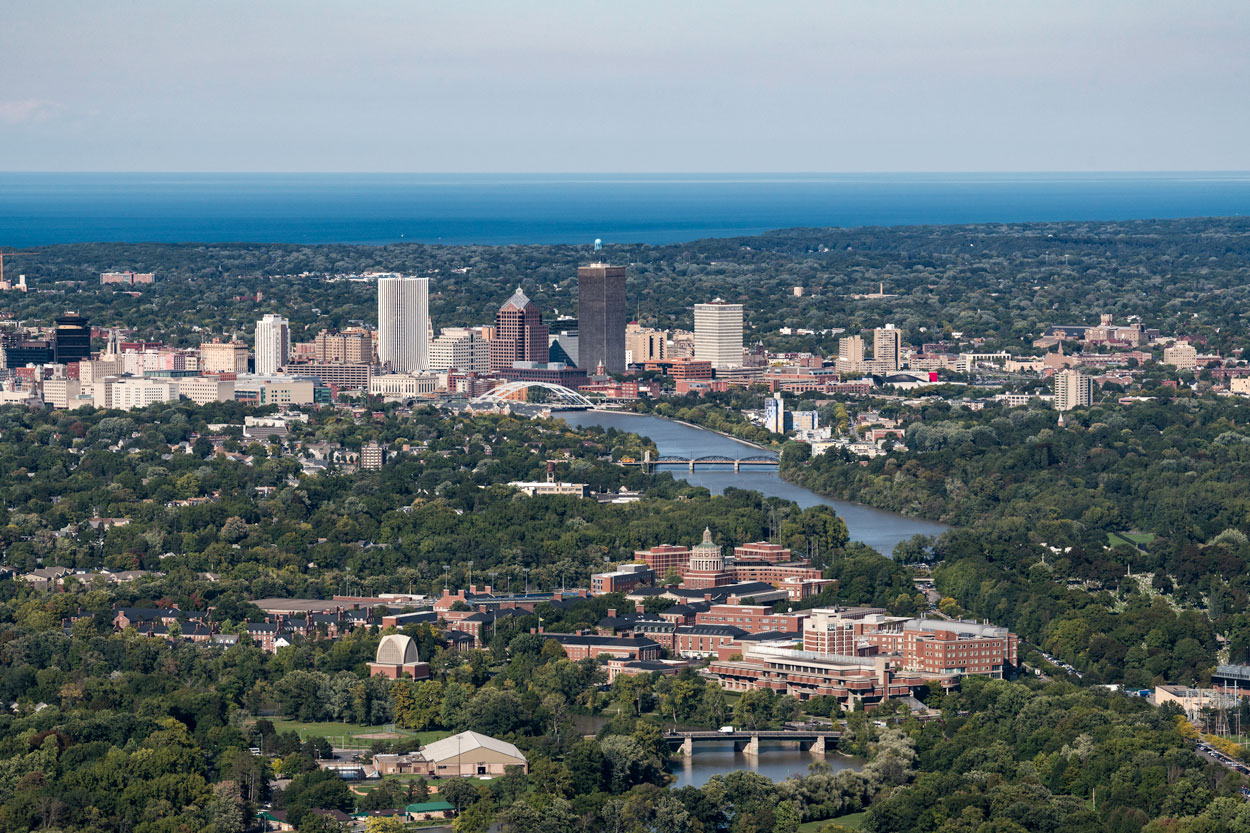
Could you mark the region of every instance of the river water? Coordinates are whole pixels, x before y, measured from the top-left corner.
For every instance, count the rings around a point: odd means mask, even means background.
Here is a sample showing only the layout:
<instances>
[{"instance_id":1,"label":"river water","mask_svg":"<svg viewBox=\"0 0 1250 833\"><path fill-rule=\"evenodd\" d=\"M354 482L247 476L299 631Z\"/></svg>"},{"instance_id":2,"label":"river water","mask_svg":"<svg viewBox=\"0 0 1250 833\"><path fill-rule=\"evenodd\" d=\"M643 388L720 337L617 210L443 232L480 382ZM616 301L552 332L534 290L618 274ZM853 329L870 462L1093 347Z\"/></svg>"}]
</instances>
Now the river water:
<instances>
[{"instance_id":1,"label":"river water","mask_svg":"<svg viewBox=\"0 0 1250 833\"><path fill-rule=\"evenodd\" d=\"M917 534L938 535L948 528L943 524L825 497L782 479L775 469L744 467L736 474L730 466L698 466L693 474L683 464L659 467L694 485L704 487L719 495L727 486L748 489L793 501L805 508L819 504L830 505L845 522L851 539L868 545L886 555L891 555L896 544ZM693 457L720 455L731 457L766 455L777 456L751 444L721 435L709 430L651 415L604 411L563 412L559 415L573 426L596 425L639 434L650 438L657 446L660 454Z\"/></svg>"},{"instance_id":2,"label":"river water","mask_svg":"<svg viewBox=\"0 0 1250 833\"><path fill-rule=\"evenodd\" d=\"M784 780L793 775L807 775L811 764L825 762L835 771L846 769L860 769L864 763L862 759L840 754L819 755L797 749L794 744L761 744L759 755L752 757L734 749L732 743L707 742L696 744L694 755L689 757L677 756L667 770L677 778L673 788L689 786L702 787L712 776L742 769L754 771L776 782Z\"/></svg>"}]
</instances>

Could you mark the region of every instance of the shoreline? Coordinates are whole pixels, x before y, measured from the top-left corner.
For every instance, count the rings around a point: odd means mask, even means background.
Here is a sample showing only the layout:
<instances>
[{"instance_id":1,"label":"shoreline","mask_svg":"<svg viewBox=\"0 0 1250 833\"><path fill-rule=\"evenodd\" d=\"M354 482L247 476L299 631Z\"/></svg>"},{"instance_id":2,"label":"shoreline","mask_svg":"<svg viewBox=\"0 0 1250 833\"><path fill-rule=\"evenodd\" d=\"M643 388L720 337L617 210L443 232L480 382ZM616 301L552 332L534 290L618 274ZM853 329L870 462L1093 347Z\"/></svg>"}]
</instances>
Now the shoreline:
<instances>
[{"instance_id":1,"label":"shoreline","mask_svg":"<svg viewBox=\"0 0 1250 833\"><path fill-rule=\"evenodd\" d=\"M779 468L775 474L780 483L806 493L820 503L831 506L840 518L850 527L847 511L843 507L850 507L856 511L891 516L897 519L899 523L922 524L941 528L930 531L920 531L915 534L940 535L953 527L949 524L936 520L821 493L783 477ZM618 411L581 412L585 413L624 414L661 420L701 432L705 432L728 439L740 444L765 451L769 450L756 444L695 424L657 414L622 410ZM851 540L860 541L888 558L892 551L892 545L885 549L855 536L852 532ZM767 496L784 497L745 483L738 487L759 492ZM683 471L670 472L677 480L685 480ZM639 431L633 430L654 444L654 439ZM802 504L793 497L787 497L792 501ZM618 430L632 430L623 427Z\"/></svg>"},{"instance_id":2,"label":"shoreline","mask_svg":"<svg viewBox=\"0 0 1250 833\"><path fill-rule=\"evenodd\" d=\"M662 419L691 428L708 432L749 447L776 455L780 458L779 452L769 448L734 436L730 434L683 420L652 413L643 413L632 411L607 411L611 413L617 413L633 415L644 417L652 417Z\"/></svg>"}]
</instances>

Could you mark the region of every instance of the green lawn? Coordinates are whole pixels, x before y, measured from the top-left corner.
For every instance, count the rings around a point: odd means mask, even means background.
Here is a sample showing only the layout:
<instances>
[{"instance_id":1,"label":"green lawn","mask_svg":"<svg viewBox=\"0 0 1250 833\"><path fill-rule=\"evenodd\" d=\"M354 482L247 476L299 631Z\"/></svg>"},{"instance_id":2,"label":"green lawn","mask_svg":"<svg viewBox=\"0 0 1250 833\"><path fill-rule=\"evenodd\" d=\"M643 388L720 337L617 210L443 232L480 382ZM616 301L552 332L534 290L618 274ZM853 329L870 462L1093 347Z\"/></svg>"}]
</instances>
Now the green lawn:
<instances>
[{"instance_id":1,"label":"green lawn","mask_svg":"<svg viewBox=\"0 0 1250 833\"><path fill-rule=\"evenodd\" d=\"M831 823L835 823L847 829L858 830L866 818L867 812L858 812L831 819L807 822L798 826L799 833L817 833Z\"/></svg>"},{"instance_id":2,"label":"green lawn","mask_svg":"<svg viewBox=\"0 0 1250 833\"><path fill-rule=\"evenodd\" d=\"M348 741L358 736L382 733L386 731L386 725L370 726L359 724L332 722L304 722L288 720L273 719L272 723L278 732L296 731L302 739L313 737L325 737L333 743ZM421 745L452 735L446 731L435 731L413 732L397 728L396 732L407 738L416 738ZM371 741L363 738L359 743L367 747Z\"/></svg>"}]
</instances>

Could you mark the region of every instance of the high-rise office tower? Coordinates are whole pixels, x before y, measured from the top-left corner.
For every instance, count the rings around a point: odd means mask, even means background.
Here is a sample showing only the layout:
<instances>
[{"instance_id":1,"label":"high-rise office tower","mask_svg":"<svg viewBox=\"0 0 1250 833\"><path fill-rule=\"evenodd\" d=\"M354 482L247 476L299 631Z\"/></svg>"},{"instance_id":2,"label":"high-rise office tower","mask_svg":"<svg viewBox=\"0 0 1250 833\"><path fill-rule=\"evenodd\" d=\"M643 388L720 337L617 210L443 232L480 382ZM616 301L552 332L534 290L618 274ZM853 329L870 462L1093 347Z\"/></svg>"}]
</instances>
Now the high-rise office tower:
<instances>
[{"instance_id":1,"label":"high-rise office tower","mask_svg":"<svg viewBox=\"0 0 1250 833\"><path fill-rule=\"evenodd\" d=\"M601 362L607 373L623 373L625 369L626 285L626 267L595 263L578 268L578 340L579 366L593 373Z\"/></svg>"},{"instance_id":2,"label":"high-rise office tower","mask_svg":"<svg viewBox=\"0 0 1250 833\"><path fill-rule=\"evenodd\" d=\"M378 361L397 373L419 373L429 369L430 324L428 310L428 278L400 277L378 278Z\"/></svg>"},{"instance_id":3,"label":"high-rise office tower","mask_svg":"<svg viewBox=\"0 0 1250 833\"><path fill-rule=\"evenodd\" d=\"M66 364L90 359L91 349L91 332L87 318L73 313L67 313L55 319L55 354L57 363Z\"/></svg>"},{"instance_id":4,"label":"high-rise office tower","mask_svg":"<svg viewBox=\"0 0 1250 833\"><path fill-rule=\"evenodd\" d=\"M694 309L695 332L694 341L695 359L711 362L713 369L743 366L743 308L741 304L732 304L719 299L709 303L695 304Z\"/></svg>"},{"instance_id":5,"label":"high-rise office tower","mask_svg":"<svg viewBox=\"0 0 1250 833\"><path fill-rule=\"evenodd\" d=\"M885 362L885 367L892 370L899 368L901 351L901 331L897 330L893 324L888 324L883 328L874 329L874 361L879 362Z\"/></svg>"},{"instance_id":6,"label":"high-rise office tower","mask_svg":"<svg viewBox=\"0 0 1250 833\"><path fill-rule=\"evenodd\" d=\"M1054 402L1056 409L1062 412L1067 411L1080 407L1088 407L1092 405L1092 382L1090 377L1071 369L1066 369L1055 374L1054 379Z\"/></svg>"},{"instance_id":7,"label":"high-rise office tower","mask_svg":"<svg viewBox=\"0 0 1250 833\"><path fill-rule=\"evenodd\" d=\"M491 339L491 371L510 370L515 362L528 362L547 363L549 351L549 328L543 324L540 311L519 288L497 312L495 327Z\"/></svg>"},{"instance_id":8,"label":"high-rise office tower","mask_svg":"<svg viewBox=\"0 0 1250 833\"><path fill-rule=\"evenodd\" d=\"M287 319L276 314L267 314L256 324L255 339L255 372L259 375L271 375L279 372L288 362L290 346L289 327Z\"/></svg>"}]
</instances>

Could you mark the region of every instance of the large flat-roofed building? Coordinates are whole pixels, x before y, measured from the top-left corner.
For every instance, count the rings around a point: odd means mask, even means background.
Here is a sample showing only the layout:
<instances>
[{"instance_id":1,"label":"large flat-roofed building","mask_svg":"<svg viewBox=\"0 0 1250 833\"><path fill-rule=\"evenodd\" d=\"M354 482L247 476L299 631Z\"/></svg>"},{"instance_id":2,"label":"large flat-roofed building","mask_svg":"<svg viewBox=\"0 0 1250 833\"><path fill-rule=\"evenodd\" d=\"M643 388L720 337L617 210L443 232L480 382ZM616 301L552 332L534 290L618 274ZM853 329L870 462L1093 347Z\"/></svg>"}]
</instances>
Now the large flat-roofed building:
<instances>
[{"instance_id":1,"label":"large flat-roofed building","mask_svg":"<svg viewBox=\"0 0 1250 833\"><path fill-rule=\"evenodd\" d=\"M542 382L560 385L572 390L576 390L588 382L587 371L581 368L568 366L560 363L534 362L523 362L517 361L509 368L499 371L499 375L510 381Z\"/></svg>"},{"instance_id":2,"label":"large flat-roofed building","mask_svg":"<svg viewBox=\"0 0 1250 833\"><path fill-rule=\"evenodd\" d=\"M790 613L778 613L773 611L772 607L766 605L718 604L712 606L707 610L696 613L695 622L700 625L727 625L740 628L747 633L757 633L767 631L775 631L801 633L810 614L807 610Z\"/></svg>"},{"instance_id":3,"label":"large flat-roofed building","mask_svg":"<svg viewBox=\"0 0 1250 833\"><path fill-rule=\"evenodd\" d=\"M619 637L603 636L588 632L573 634L562 634L546 633L539 631L544 638L557 642L563 649L568 659L575 661L589 658L594 659L602 656L635 660L659 660L661 655L661 645L650 638L637 634L631 634Z\"/></svg>"},{"instance_id":4,"label":"large flat-roofed building","mask_svg":"<svg viewBox=\"0 0 1250 833\"><path fill-rule=\"evenodd\" d=\"M860 703L869 708L889 699L914 695L929 682L920 675L900 670L895 661L887 657L850 657L796 650L789 639L754 645L745 649L741 660L714 660L706 670L728 691L764 689L806 700L816 696L828 696L836 698L845 705Z\"/></svg>"},{"instance_id":5,"label":"large flat-roofed building","mask_svg":"<svg viewBox=\"0 0 1250 833\"><path fill-rule=\"evenodd\" d=\"M883 610L874 608L820 608L812 611L803 631L804 649L811 652L850 656L888 655L897 658L899 668L935 678L956 678L966 675L1001 677L1018 663L1018 637L1004 627L972 622L888 616Z\"/></svg>"},{"instance_id":6,"label":"large flat-roofed building","mask_svg":"<svg viewBox=\"0 0 1250 833\"><path fill-rule=\"evenodd\" d=\"M230 342L212 341L201 344L199 352L200 356L200 369L207 373L223 373L238 374L247 372L249 352L246 344L239 342Z\"/></svg>"},{"instance_id":7,"label":"large flat-roofed building","mask_svg":"<svg viewBox=\"0 0 1250 833\"><path fill-rule=\"evenodd\" d=\"M289 372L317 378L326 385L341 390L369 390L373 366L365 363L352 363L328 361L312 361L292 364L287 367Z\"/></svg>"},{"instance_id":8,"label":"large flat-roofed building","mask_svg":"<svg viewBox=\"0 0 1250 833\"><path fill-rule=\"evenodd\" d=\"M234 400L235 382L233 378L225 378L221 376L208 375L204 376L184 377L177 379L178 391L180 395L198 404L230 401Z\"/></svg>"},{"instance_id":9,"label":"large flat-roofed building","mask_svg":"<svg viewBox=\"0 0 1250 833\"><path fill-rule=\"evenodd\" d=\"M710 303L703 303L694 305L695 338L694 354L697 359L710 362L714 370L743 366L743 308L741 304L733 304L717 299Z\"/></svg>"},{"instance_id":10,"label":"large flat-roofed building","mask_svg":"<svg viewBox=\"0 0 1250 833\"><path fill-rule=\"evenodd\" d=\"M178 400L178 383L174 380L160 380L141 378L109 377L93 385L93 396L95 408L135 409L144 407L156 403Z\"/></svg>"},{"instance_id":11,"label":"large flat-roofed building","mask_svg":"<svg viewBox=\"0 0 1250 833\"><path fill-rule=\"evenodd\" d=\"M355 364L373 364L373 336L369 331L335 332L323 330L314 337L312 344L312 358L316 361L321 362Z\"/></svg>"},{"instance_id":12,"label":"large flat-roofed building","mask_svg":"<svg viewBox=\"0 0 1250 833\"><path fill-rule=\"evenodd\" d=\"M490 344L479 329L459 327L444 328L438 338L434 340L431 347L430 366L431 370L457 370L469 373L485 373L490 371Z\"/></svg>"},{"instance_id":13,"label":"large flat-roofed building","mask_svg":"<svg viewBox=\"0 0 1250 833\"><path fill-rule=\"evenodd\" d=\"M589 497L589 485L582 483L573 483L553 481L513 481L508 484L529 496L558 495L572 496L582 498Z\"/></svg>"},{"instance_id":14,"label":"large flat-roofed building","mask_svg":"<svg viewBox=\"0 0 1250 833\"><path fill-rule=\"evenodd\" d=\"M653 575L651 570L642 564L626 564L615 570L592 575L590 588L592 595L619 592L627 593L641 585L651 583Z\"/></svg>"},{"instance_id":15,"label":"large flat-roofed building","mask_svg":"<svg viewBox=\"0 0 1250 833\"><path fill-rule=\"evenodd\" d=\"M625 371L626 291L626 267L595 263L578 268L578 338L579 366L592 373L601 365L608 374L619 374Z\"/></svg>"},{"instance_id":16,"label":"large flat-roofed building","mask_svg":"<svg viewBox=\"0 0 1250 833\"><path fill-rule=\"evenodd\" d=\"M404 399L432 394L437 388L438 376L430 374L384 374L371 377L368 388L370 395L379 396L390 399Z\"/></svg>"},{"instance_id":17,"label":"large flat-roofed building","mask_svg":"<svg viewBox=\"0 0 1250 833\"><path fill-rule=\"evenodd\" d=\"M640 560L650 568L657 580L662 580L671 572L676 572L679 577L689 561L691 551L689 547L674 545L658 545L646 550L635 551L633 555L636 560Z\"/></svg>"},{"instance_id":18,"label":"large flat-roofed building","mask_svg":"<svg viewBox=\"0 0 1250 833\"><path fill-rule=\"evenodd\" d=\"M235 381L235 400L257 405L276 404L311 404L316 401L317 388L322 384L312 377L278 375L268 376L249 374L240 374Z\"/></svg>"}]
</instances>

